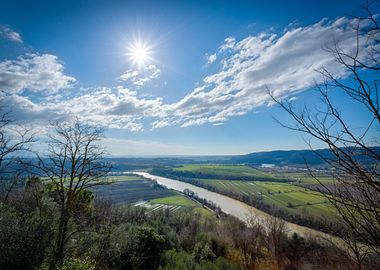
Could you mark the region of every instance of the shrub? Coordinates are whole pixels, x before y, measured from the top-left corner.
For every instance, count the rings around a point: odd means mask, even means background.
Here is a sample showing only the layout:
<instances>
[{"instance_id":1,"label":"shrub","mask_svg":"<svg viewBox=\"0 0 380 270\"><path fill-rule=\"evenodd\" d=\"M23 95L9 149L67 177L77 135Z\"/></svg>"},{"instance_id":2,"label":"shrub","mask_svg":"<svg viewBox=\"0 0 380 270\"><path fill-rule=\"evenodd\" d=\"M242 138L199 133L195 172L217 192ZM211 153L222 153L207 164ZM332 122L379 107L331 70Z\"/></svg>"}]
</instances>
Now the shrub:
<instances>
[{"instance_id":1,"label":"shrub","mask_svg":"<svg viewBox=\"0 0 380 270\"><path fill-rule=\"evenodd\" d=\"M49 227L39 218L29 215L25 215L8 208L0 205L0 269L14 270L23 269L23 270L34 269L40 265L44 259L46 249L49 243L49 237L51 236Z\"/></svg>"}]
</instances>

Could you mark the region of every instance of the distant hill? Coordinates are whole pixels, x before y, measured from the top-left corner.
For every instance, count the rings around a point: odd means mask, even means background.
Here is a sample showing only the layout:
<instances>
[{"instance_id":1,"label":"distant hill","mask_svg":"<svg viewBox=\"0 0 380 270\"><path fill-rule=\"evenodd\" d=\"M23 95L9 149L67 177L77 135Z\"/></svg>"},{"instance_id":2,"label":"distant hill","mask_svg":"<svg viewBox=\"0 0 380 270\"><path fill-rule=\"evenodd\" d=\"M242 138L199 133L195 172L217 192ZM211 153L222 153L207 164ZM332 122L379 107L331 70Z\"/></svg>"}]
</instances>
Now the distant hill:
<instances>
[{"instance_id":1,"label":"distant hill","mask_svg":"<svg viewBox=\"0 0 380 270\"><path fill-rule=\"evenodd\" d=\"M328 149L320 149L318 150L293 150L279 151L257 152L244 155L228 156L194 156L160 157L146 157L132 158L134 157L122 158L118 157L108 158L112 165L115 171L125 171L137 169L146 169L156 167L174 166L184 164L208 163L227 164L245 164L261 166L263 164L272 164L276 166L286 166L305 167L305 160L309 166L320 167L324 167L327 165L321 157L328 158L333 158L332 152ZM373 164L374 160L372 160L365 155L358 149L352 149L355 153L355 158L365 164ZM380 154L380 147L372 147L376 152Z\"/></svg>"},{"instance_id":2,"label":"distant hill","mask_svg":"<svg viewBox=\"0 0 380 270\"><path fill-rule=\"evenodd\" d=\"M232 156L229 161L231 163L260 164L273 164L277 166L304 166L306 161L310 166L322 166L326 164L323 158L334 158L334 157L330 149L321 149L317 150L297 150L279 151L259 152L251 153L246 155L236 156ZM370 164L374 162L374 161L366 155L358 148L357 149L353 148L352 150L355 154L355 158L364 164ZM380 154L380 146L371 148Z\"/></svg>"}]
</instances>

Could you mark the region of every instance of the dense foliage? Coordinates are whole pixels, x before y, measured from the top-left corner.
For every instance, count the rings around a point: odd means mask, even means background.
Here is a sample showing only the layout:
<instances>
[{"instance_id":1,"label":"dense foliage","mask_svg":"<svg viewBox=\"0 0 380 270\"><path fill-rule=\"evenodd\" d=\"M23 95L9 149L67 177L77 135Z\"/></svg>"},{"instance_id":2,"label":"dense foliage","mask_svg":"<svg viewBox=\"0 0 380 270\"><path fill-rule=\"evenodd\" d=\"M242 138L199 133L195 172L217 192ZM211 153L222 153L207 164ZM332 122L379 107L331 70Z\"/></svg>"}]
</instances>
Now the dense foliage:
<instances>
[{"instance_id":1,"label":"dense foliage","mask_svg":"<svg viewBox=\"0 0 380 270\"><path fill-rule=\"evenodd\" d=\"M288 237L284 224L276 219L268 220L265 229L252 218L249 226L234 218L224 215L218 218L202 216L193 212L183 212L173 213L169 211L153 212L149 213L142 208L130 206L117 207L106 201L95 201L89 191L84 191L77 203L77 211L71 216L68 224L70 239L65 246L65 258L60 270L127 269L193 270L208 269L300 269L305 266L323 269L355 269L355 264L348 254L331 245L322 245L316 240L302 238L296 235ZM27 181L25 188L12 192L7 202L0 207L0 269L48 269L52 256L54 235L59 224L58 203L54 189L37 178Z\"/></svg>"}]
</instances>

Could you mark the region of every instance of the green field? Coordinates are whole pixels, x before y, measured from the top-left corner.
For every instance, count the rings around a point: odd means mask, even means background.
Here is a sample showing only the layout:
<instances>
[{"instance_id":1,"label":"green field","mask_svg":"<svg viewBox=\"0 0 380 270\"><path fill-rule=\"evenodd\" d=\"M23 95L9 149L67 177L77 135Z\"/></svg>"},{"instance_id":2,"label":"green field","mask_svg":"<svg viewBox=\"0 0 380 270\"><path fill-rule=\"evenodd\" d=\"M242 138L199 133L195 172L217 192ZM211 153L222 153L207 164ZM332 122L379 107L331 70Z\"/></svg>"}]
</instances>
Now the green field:
<instances>
[{"instance_id":1,"label":"green field","mask_svg":"<svg viewBox=\"0 0 380 270\"><path fill-rule=\"evenodd\" d=\"M153 205L164 205L168 207L174 211L191 212L195 214L198 214L203 217L210 218L215 218L215 215L211 211L207 209L202 207L199 203L192 200L185 196L180 193L177 194L179 195L177 195L166 197L150 200L149 203Z\"/></svg>"},{"instance_id":2,"label":"green field","mask_svg":"<svg viewBox=\"0 0 380 270\"><path fill-rule=\"evenodd\" d=\"M172 191L156 185L153 181L145 179L137 175L122 175L120 176L108 176L106 182L110 183L109 184L97 186L92 189L98 199L104 199L109 200L118 205L127 205L131 204L133 205L147 208L148 213L166 209L171 212L193 212L205 217L214 217L213 213L208 210L203 208L199 203L193 201L181 193Z\"/></svg>"},{"instance_id":3,"label":"green field","mask_svg":"<svg viewBox=\"0 0 380 270\"><path fill-rule=\"evenodd\" d=\"M109 176L105 179L110 182L126 181L137 180L142 180L143 178L137 175L131 175L127 174L129 175L121 175Z\"/></svg>"},{"instance_id":4,"label":"green field","mask_svg":"<svg viewBox=\"0 0 380 270\"><path fill-rule=\"evenodd\" d=\"M258 169L245 165L232 165L210 164L187 164L180 166L172 168L174 172L188 172L197 173L215 176L216 179L219 176L223 176L223 179L230 176L231 180L241 177L247 178L251 177L253 182L257 178L273 182L281 182L285 181L294 182L297 184L318 184L318 181L311 176L308 171L302 172L289 172L265 171ZM318 173L317 178L321 181L325 183L329 183L333 181L332 177L324 174Z\"/></svg>"},{"instance_id":5,"label":"green field","mask_svg":"<svg viewBox=\"0 0 380 270\"><path fill-rule=\"evenodd\" d=\"M214 187L221 191L231 191L241 196L253 196L260 199L264 204L278 207L290 213L304 215L309 215L315 217L327 217L331 215L332 209L330 205L321 193L304 188L299 184L315 184L318 182L306 172L292 172L264 171L244 165L195 164L188 164L171 168L176 172L187 172L198 173L209 176L212 175L213 179L194 178ZM193 201L179 193L171 193L152 191L150 186L139 186L138 190L134 187L139 179L141 183L148 181L138 176L133 175L109 176L108 181L116 183L124 183L123 188L123 192L116 192L115 196L118 196L118 203L129 203L141 201L146 201L151 205L156 205L158 209L168 208L172 210L187 209L191 209L202 212L207 211ZM331 181L331 178L325 175L319 175L318 177L327 183ZM236 180L243 176L243 180ZM124 184L130 181L130 185ZM255 179L261 179L256 182Z\"/></svg>"},{"instance_id":6,"label":"green field","mask_svg":"<svg viewBox=\"0 0 380 270\"><path fill-rule=\"evenodd\" d=\"M199 205L190 199L182 195L175 195L173 196L165 197L151 200L150 202L152 203L163 204L173 205L188 206L197 206Z\"/></svg>"},{"instance_id":7,"label":"green field","mask_svg":"<svg viewBox=\"0 0 380 270\"><path fill-rule=\"evenodd\" d=\"M250 181L208 180L202 179L201 181L215 187L220 190L232 191L238 194L248 196L254 196L262 199L264 203L284 208L288 211L293 213L304 214L308 213L314 216L328 216L331 212L331 208L325 197L321 193L313 191L288 183L282 183L255 181Z\"/></svg>"},{"instance_id":8,"label":"green field","mask_svg":"<svg viewBox=\"0 0 380 270\"><path fill-rule=\"evenodd\" d=\"M329 217L332 213L332 208L328 201L321 193L307 189L301 185L306 184L319 184L307 171L293 172L281 172L274 170L261 170L245 165L196 164L187 164L182 166L174 167L172 172L191 172L195 175L199 174L200 177L192 177L223 192L232 192L241 196L249 197L251 196L260 199L264 204L278 207L290 213L304 215L309 215L315 217ZM332 178L326 175L319 173L318 178L327 183L331 182ZM202 179L202 175L209 176ZM252 180L248 179L252 176ZM244 177L239 180L239 177Z\"/></svg>"},{"instance_id":9,"label":"green field","mask_svg":"<svg viewBox=\"0 0 380 270\"><path fill-rule=\"evenodd\" d=\"M258 170L245 165L229 165L207 164L187 164L180 167L175 167L174 170L181 171L190 171L197 172L220 175L230 175L247 176L270 177L270 175L266 173L262 172Z\"/></svg>"},{"instance_id":10,"label":"green field","mask_svg":"<svg viewBox=\"0 0 380 270\"><path fill-rule=\"evenodd\" d=\"M182 166L173 168L174 171L184 171L207 174L217 175L243 177L253 177L272 178L272 175L258 170L245 165L229 165L207 164L187 164Z\"/></svg>"},{"instance_id":11,"label":"green field","mask_svg":"<svg viewBox=\"0 0 380 270\"><path fill-rule=\"evenodd\" d=\"M180 167L176 167L172 170L177 171L187 171L198 172L202 173L219 175L236 176L241 176L264 177L272 177L271 175L248 166L242 165L229 165L207 164L187 164Z\"/></svg>"}]
</instances>

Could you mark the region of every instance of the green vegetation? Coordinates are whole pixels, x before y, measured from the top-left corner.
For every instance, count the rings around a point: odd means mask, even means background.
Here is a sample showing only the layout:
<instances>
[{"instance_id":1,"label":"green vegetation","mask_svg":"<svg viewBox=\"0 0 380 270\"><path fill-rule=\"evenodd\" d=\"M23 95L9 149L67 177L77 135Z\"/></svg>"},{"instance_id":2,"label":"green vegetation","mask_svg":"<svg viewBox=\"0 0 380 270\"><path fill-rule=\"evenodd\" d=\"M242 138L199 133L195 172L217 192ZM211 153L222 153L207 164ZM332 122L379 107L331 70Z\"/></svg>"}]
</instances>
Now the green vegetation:
<instances>
[{"instance_id":1,"label":"green vegetation","mask_svg":"<svg viewBox=\"0 0 380 270\"><path fill-rule=\"evenodd\" d=\"M168 206L174 206L172 207L166 208L173 212L177 212L180 211L184 213L191 213L203 218L208 219L215 219L215 213L209 210L211 209L204 208L201 202L196 202L191 199L180 193L178 193L178 195L171 196L157 199L154 199L149 202L151 204L161 205L162 204Z\"/></svg>"},{"instance_id":2,"label":"green vegetation","mask_svg":"<svg viewBox=\"0 0 380 270\"><path fill-rule=\"evenodd\" d=\"M283 172L279 173L277 172L273 172L273 176L279 178L283 177L286 178L290 179L300 184L319 184L319 183L316 179L311 176L309 172ZM315 173L319 181L323 182L324 184L328 184L333 182L333 177L330 175L325 174L318 172L320 173Z\"/></svg>"},{"instance_id":3,"label":"green vegetation","mask_svg":"<svg viewBox=\"0 0 380 270\"><path fill-rule=\"evenodd\" d=\"M13 208L8 207L0 203L0 269L16 270L20 269L31 270L36 268L42 263L45 257L45 253L48 247L51 233L48 222L41 220L35 212L25 214Z\"/></svg>"},{"instance_id":4,"label":"green vegetation","mask_svg":"<svg viewBox=\"0 0 380 270\"><path fill-rule=\"evenodd\" d=\"M325 217L331 214L331 206L326 199L321 193L313 191L288 183L261 182L257 181L239 181L217 180L200 180L209 185L214 186L219 190L232 191L242 195L259 197L264 203L280 207L289 208L285 210L292 212L292 213L303 214L307 213L317 217L321 216Z\"/></svg>"},{"instance_id":5,"label":"green vegetation","mask_svg":"<svg viewBox=\"0 0 380 270\"><path fill-rule=\"evenodd\" d=\"M106 181L109 182L129 181L139 180L143 180L144 179L140 176L136 175L114 175L106 178Z\"/></svg>"},{"instance_id":6,"label":"green vegetation","mask_svg":"<svg viewBox=\"0 0 380 270\"><path fill-rule=\"evenodd\" d=\"M187 164L179 166L171 168L175 172L190 172L194 174L207 175L207 178L215 179L222 178L220 179L231 180L244 178L241 180L254 180L276 182L296 182L299 184L318 184L318 181L311 176L308 172L282 172L265 170L265 171L258 169L245 165L233 165L211 164ZM331 183L334 179L330 176L317 173L318 179L325 183Z\"/></svg>"},{"instance_id":7,"label":"green vegetation","mask_svg":"<svg viewBox=\"0 0 380 270\"><path fill-rule=\"evenodd\" d=\"M117 181L113 181L109 184L101 185L92 188L92 190L97 198L97 199L109 201L118 205L124 205L133 204L137 206L147 208L148 212L153 212L165 210L172 212L182 211L181 212L197 213L201 216L207 218L215 218L214 214L208 210L203 208L201 204L192 200L180 193L169 190L159 185L155 182L138 176L126 176L116 176ZM109 177L114 178L115 176Z\"/></svg>"},{"instance_id":8,"label":"green vegetation","mask_svg":"<svg viewBox=\"0 0 380 270\"><path fill-rule=\"evenodd\" d=\"M55 266L53 270L128 270L210 270L277 269L294 269L298 266L310 266L321 269L333 269L336 265L345 270L352 262L348 255L335 247L328 245L321 245L312 239L307 240L296 236L288 239L283 222L268 219L267 230L259 225L248 227L240 221L229 216L221 215L219 219L213 218L208 219L198 213L206 210L196 206L197 211L189 212L183 211L173 212L162 210L154 211L130 205L121 207L95 200L89 203L86 211L77 211L69 220L69 232L74 235L68 247L64 250L65 256L61 266ZM0 269L16 269L49 270L51 248L54 240L51 236L55 231L59 220L56 210L58 206L54 198L56 194L50 192L48 186L42 185L38 198L34 196L35 189L26 188L10 195L8 201L0 206ZM165 198L168 202L184 201L177 195Z\"/></svg>"},{"instance_id":9,"label":"green vegetation","mask_svg":"<svg viewBox=\"0 0 380 270\"><path fill-rule=\"evenodd\" d=\"M236 177L244 176L245 177L253 177L273 178L270 174L262 172L258 170L245 165L229 165L207 164L187 164L182 166L173 168L174 171L190 171L196 173L200 173L216 175Z\"/></svg>"},{"instance_id":10,"label":"green vegetation","mask_svg":"<svg viewBox=\"0 0 380 270\"><path fill-rule=\"evenodd\" d=\"M281 172L274 169L271 170L267 168L262 170L243 165L198 164L186 164L181 166L177 166L170 168L153 169L151 173L176 179L214 191L236 199L246 203L264 211L270 214L298 224L327 232L335 231L339 232L341 229L339 222L334 219L335 211L330 203L319 190L320 186L317 181L305 172L287 171ZM328 184L333 180L328 175L318 172L318 177L322 177L323 181Z\"/></svg>"},{"instance_id":11,"label":"green vegetation","mask_svg":"<svg viewBox=\"0 0 380 270\"><path fill-rule=\"evenodd\" d=\"M203 217L207 219L215 219L215 217L214 213L207 209L202 207L197 207L193 209L193 213L197 216Z\"/></svg>"},{"instance_id":12,"label":"green vegetation","mask_svg":"<svg viewBox=\"0 0 380 270\"><path fill-rule=\"evenodd\" d=\"M154 199L150 201L151 203L162 204L174 205L183 206L188 206L193 207L191 206L195 206L199 205L190 199L182 195L173 195L175 196L171 196L162 198Z\"/></svg>"}]
</instances>

